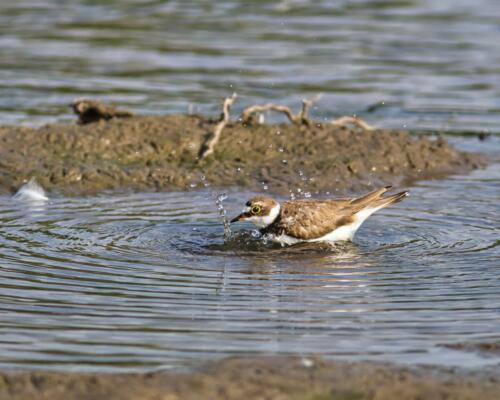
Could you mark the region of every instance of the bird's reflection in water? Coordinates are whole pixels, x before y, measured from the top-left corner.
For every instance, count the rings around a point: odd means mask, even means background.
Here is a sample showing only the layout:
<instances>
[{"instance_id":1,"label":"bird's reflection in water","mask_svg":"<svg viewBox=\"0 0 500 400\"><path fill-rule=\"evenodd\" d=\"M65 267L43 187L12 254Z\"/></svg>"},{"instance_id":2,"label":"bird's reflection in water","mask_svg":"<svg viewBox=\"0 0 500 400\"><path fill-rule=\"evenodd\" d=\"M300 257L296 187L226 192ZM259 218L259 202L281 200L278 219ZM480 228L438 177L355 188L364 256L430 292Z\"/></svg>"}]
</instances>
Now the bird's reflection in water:
<instances>
[{"instance_id":1,"label":"bird's reflection in water","mask_svg":"<svg viewBox=\"0 0 500 400\"><path fill-rule=\"evenodd\" d=\"M321 303L323 308L327 307L329 312L345 312L342 298L348 293L363 291L369 291L370 276L377 273L371 267L376 264L374 258L353 242L323 243L319 242L311 243L301 243L293 246L283 247L278 245L251 240L248 236L240 235L222 246L212 246L212 250L217 252L228 249L228 257L224 257L224 266L222 271L218 293L231 292L231 286L243 278L252 282L253 290L261 290L263 297L272 290L279 297L286 297L288 301L293 301L294 297L305 303ZM364 308L360 304L354 311L351 307L349 311L363 312ZM278 286L280 291L275 292Z\"/></svg>"}]
</instances>

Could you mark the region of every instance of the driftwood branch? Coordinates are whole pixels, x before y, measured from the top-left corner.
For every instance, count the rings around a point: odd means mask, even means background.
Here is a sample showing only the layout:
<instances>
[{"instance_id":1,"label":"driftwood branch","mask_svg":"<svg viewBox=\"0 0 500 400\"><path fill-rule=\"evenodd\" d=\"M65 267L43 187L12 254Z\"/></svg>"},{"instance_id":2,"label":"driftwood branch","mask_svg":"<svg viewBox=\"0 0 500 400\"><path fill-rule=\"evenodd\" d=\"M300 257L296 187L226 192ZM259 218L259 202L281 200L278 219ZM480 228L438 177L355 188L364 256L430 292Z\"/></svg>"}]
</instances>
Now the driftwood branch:
<instances>
[{"instance_id":1,"label":"driftwood branch","mask_svg":"<svg viewBox=\"0 0 500 400\"><path fill-rule=\"evenodd\" d=\"M346 126L344 125L352 124L358 126L363 129L369 131L375 130L376 128L369 124L367 122L360 118L352 116L344 116L339 118L338 118L331 121L330 123L335 126Z\"/></svg>"},{"instance_id":2,"label":"driftwood branch","mask_svg":"<svg viewBox=\"0 0 500 400\"><path fill-rule=\"evenodd\" d=\"M267 111L273 111L285 114L285 115L289 120L290 122L295 124L297 116L293 112L289 107L275 104L271 103L267 103L263 105L253 105L248 107L243 110L241 117L241 121L246 124L251 123L253 120L255 114L260 113Z\"/></svg>"},{"instance_id":3,"label":"driftwood branch","mask_svg":"<svg viewBox=\"0 0 500 400\"><path fill-rule=\"evenodd\" d=\"M311 121L309 119L309 110L313 103L318 101L322 98L323 94L320 93L315 96L311 98L306 98L302 100L302 108L300 113L298 117L299 117L301 123L307 125L311 125Z\"/></svg>"},{"instance_id":4,"label":"driftwood branch","mask_svg":"<svg viewBox=\"0 0 500 400\"><path fill-rule=\"evenodd\" d=\"M301 125L309 125L312 123L309 119L309 110L313 103L321 98L321 94L311 98L302 100L302 108L299 113L295 114L289 107L272 103L268 103L261 105L253 105L244 109L241 116L242 123L246 124L253 123L254 115L256 114L268 111L272 111L284 114L292 124Z\"/></svg>"},{"instance_id":5,"label":"driftwood branch","mask_svg":"<svg viewBox=\"0 0 500 400\"><path fill-rule=\"evenodd\" d=\"M311 126L311 121L309 118L309 111L313 103L321 98L321 94L311 98L302 100L302 107L300 112L295 114L289 107L272 103L268 103L261 105L254 105L246 107L243 111L240 118L241 122L245 124L252 123L256 114L262 113L268 111L272 111L284 114L292 124ZM215 147L219 141L223 130L230 121L230 110L236 98L236 92L230 97L226 98L223 103L223 110L219 119L213 131L208 134L206 139L200 148L198 155L200 161L214 153ZM358 126L365 130L371 131L377 129L358 117L350 116L344 116L333 120L330 123L335 126L344 126L350 124Z\"/></svg>"},{"instance_id":6,"label":"driftwood branch","mask_svg":"<svg viewBox=\"0 0 500 400\"><path fill-rule=\"evenodd\" d=\"M79 120L77 121L81 124L85 124L95 122L101 120L109 120L115 118L128 118L134 116L133 112L115 107L97 100L84 99L80 98L81 99L75 99L71 105L76 115L77 113Z\"/></svg>"},{"instance_id":7,"label":"driftwood branch","mask_svg":"<svg viewBox=\"0 0 500 400\"><path fill-rule=\"evenodd\" d=\"M230 110L237 96L235 92L231 97L226 98L223 103L223 111L219 121L212 132L208 136L204 143L202 145L199 152L199 159L201 160L213 153L216 145L220 139L223 130L229 121L230 119Z\"/></svg>"}]
</instances>

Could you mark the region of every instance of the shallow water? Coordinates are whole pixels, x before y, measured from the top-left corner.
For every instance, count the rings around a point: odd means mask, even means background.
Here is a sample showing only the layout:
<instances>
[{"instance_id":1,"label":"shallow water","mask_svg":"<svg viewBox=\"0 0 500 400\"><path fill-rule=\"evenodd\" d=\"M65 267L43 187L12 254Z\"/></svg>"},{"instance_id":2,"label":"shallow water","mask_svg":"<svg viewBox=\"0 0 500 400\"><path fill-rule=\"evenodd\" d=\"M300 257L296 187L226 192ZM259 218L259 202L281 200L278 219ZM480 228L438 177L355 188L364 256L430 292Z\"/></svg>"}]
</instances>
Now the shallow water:
<instances>
[{"instance_id":1,"label":"shallow water","mask_svg":"<svg viewBox=\"0 0 500 400\"><path fill-rule=\"evenodd\" d=\"M187 112L220 113L219 100L235 91L241 96L235 106L236 111L249 104L271 100L298 108L301 97L325 93L314 112L318 118L357 113L376 126L487 131L498 131L500 120L500 4L497 0L355 0L210 1L110 0L74 0L66 2L51 0L0 1L0 123L36 123L73 118L67 105L74 97L91 96L113 101L144 113Z\"/></svg>"},{"instance_id":2,"label":"shallow water","mask_svg":"<svg viewBox=\"0 0 500 400\"><path fill-rule=\"evenodd\" d=\"M110 195L88 198L52 198L49 203L22 203L0 196L0 367L118 371L193 366L201 361L229 355L269 353L303 354L320 353L326 357L467 366L500 365L499 354L480 354L447 349L441 345L463 342L488 342L500 340L500 276L499 261L500 163L483 170L438 181L425 181L411 188L411 198L371 217L360 230L354 243L332 247L306 245L287 248L263 244L252 236L250 225L233 225L233 238L224 244L222 223L215 201L219 192L209 187L188 193L159 193ZM231 191L223 203L230 216L239 211L250 193ZM488 143L461 141L460 146L499 149L500 141L495 139Z\"/></svg>"}]
</instances>

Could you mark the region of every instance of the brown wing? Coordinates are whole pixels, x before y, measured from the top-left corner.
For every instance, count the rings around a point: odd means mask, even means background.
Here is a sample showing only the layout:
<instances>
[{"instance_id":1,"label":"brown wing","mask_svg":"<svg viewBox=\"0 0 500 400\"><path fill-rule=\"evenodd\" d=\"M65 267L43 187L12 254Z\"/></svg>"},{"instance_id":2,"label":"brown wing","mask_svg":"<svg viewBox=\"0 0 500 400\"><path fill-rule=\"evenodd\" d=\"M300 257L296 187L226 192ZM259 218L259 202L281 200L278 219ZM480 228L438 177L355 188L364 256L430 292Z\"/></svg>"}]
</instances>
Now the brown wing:
<instances>
[{"instance_id":1,"label":"brown wing","mask_svg":"<svg viewBox=\"0 0 500 400\"><path fill-rule=\"evenodd\" d=\"M391 186L387 186L382 188L381 188L368 193L367 194L357 198L354 198L350 200L350 204L354 206L359 205L357 206L362 206L370 204L380 199L382 195L392 188Z\"/></svg>"},{"instance_id":2,"label":"brown wing","mask_svg":"<svg viewBox=\"0 0 500 400\"><path fill-rule=\"evenodd\" d=\"M281 208L280 217L276 227L279 231L296 238L304 240L308 240L318 238L331 232L340 226L352 222L352 214L349 210L353 208L349 206L349 200L326 200L322 201L310 200L297 200L283 203Z\"/></svg>"}]
</instances>

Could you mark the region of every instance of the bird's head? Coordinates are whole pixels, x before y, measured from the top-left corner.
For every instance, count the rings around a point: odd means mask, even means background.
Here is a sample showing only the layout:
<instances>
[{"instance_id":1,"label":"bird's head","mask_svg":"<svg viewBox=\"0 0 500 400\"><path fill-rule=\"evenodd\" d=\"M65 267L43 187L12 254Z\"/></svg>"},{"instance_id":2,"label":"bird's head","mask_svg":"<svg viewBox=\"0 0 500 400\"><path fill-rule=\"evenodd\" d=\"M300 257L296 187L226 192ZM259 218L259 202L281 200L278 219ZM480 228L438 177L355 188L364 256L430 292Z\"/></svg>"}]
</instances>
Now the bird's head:
<instances>
[{"instance_id":1,"label":"bird's head","mask_svg":"<svg viewBox=\"0 0 500 400\"><path fill-rule=\"evenodd\" d=\"M270 198L258 196L249 200L246 205L241 214L231 220L231 223L244 220L250 221L260 228L266 227L275 221L279 214L280 210L280 204L276 201Z\"/></svg>"}]
</instances>

